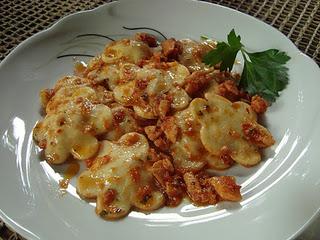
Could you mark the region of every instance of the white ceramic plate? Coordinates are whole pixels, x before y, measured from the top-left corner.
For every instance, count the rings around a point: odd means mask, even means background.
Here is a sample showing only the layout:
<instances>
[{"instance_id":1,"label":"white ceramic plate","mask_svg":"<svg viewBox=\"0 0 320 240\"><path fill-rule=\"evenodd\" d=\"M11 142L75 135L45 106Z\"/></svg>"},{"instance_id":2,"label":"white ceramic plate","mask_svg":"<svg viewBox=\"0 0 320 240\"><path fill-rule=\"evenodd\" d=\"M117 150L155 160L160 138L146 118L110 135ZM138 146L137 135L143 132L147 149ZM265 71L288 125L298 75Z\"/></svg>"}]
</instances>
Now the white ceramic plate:
<instances>
[{"instance_id":1,"label":"white ceramic plate","mask_svg":"<svg viewBox=\"0 0 320 240\"><path fill-rule=\"evenodd\" d=\"M219 239L292 239L317 214L320 204L320 160L320 134L319 67L310 59L303 54L281 33L262 22L233 10L219 6L202 2L174 0L156 1L138 0L116 2L102 6L92 11L75 14L63 19L49 29L32 37L18 46L0 65L1 92L0 96L1 112L0 128L2 139L0 147L0 217L18 232L29 239L126 239L130 238L141 239L191 239L208 237ZM61 196L58 185L60 177L59 169L52 169L48 164L39 160L38 151L32 141L32 128L40 117L38 93L40 89L52 86L59 77L72 72L73 66L73 58L56 59L58 55L73 53L95 54L102 50L107 39L95 37L75 38L78 34L91 33L99 33L118 38L131 34L136 31L125 30L121 26L136 27L151 27L159 30L169 37L199 39L199 35L206 35L219 40L224 40L228 32L233 28L242 36L243 42L248 49L255 51L276 48L287 52L291 58L288 64L290 77L290 83L277 101L267 112L265 121L277 141L276 145L266 152L265 159L259 166L249 169L238 167L233 168L227 173L236 175L242 186L243 201L238 204L224 203L214 206L198 208L186 203L176 208L165 208L147 215L133 211L126 219L114 222L103 221L95 215L93 206L82 200L76 195L73 182L68 189L68 194Z\"/></svg>"}]
</instances>

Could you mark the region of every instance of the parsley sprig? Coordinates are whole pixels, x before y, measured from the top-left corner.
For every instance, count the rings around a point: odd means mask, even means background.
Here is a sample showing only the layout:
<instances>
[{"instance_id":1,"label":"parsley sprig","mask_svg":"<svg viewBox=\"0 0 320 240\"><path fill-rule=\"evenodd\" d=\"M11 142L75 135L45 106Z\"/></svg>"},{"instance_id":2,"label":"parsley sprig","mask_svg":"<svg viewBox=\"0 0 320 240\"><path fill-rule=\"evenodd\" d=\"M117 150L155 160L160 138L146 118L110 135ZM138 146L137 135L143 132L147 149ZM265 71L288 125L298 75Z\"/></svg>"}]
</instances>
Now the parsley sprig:
<instances>
[{"instance_id":1,"label":"parsley sprig","mask_svg":"<svg viewBox=\"0 0 320 240\"><path fill-rule=\"evenodd\" d=\"M238 82L239 86L251 95L259 95L270 102L274 102L279 95L279 92L285 88L288 82L288 69L285 65L290 58L286 53L275 49L270 49L265 51L252 53L247 51L241 41L241 37L236 35L234 29L227 35L227 42L218 42L217 47L206 54L203 59L203 62L208 65L213 66L220 63L220 71L231 71L237 54L240 51L244 59L244 66L240 81Z\"/></svg>"}]
</instances>

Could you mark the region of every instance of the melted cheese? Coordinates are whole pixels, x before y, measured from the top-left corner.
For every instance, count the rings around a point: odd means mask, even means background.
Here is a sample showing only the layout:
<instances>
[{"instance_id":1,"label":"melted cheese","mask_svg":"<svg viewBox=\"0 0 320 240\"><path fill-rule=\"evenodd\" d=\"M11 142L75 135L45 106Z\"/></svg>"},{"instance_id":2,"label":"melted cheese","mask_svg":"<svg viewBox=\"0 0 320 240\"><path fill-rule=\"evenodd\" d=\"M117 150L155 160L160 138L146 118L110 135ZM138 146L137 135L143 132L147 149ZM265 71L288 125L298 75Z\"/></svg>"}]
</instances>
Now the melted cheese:
<instances>
[{"instance_id":1,"label":"melted cheese","mask_svg":"<svg viewBox=\"0 0 320 240\"><path fill-rule=\"evenodd\" d=\"M37 124L33 133L34 138L45 150L45 156L48 161L55 164L63 163L71 154L74 158L82 160L92 157L97 152L99 145L95 136L106 132L112 124L112 114L110 108L105 105L99 103L98 96L104 95L97 90L86 85L59 84L55 93L46 106L46 115L44 119Z\"/></svg>"},{"instance_id":2,"label":"melted cheese","mask_svg":"<svg viewBox=\"0 0 320 240\"><path fill-rule=\"evenodd\" d=\"M70 88L80 86L86 86L91 84L89 83L91 83L89 79L75 76L66 76L58 80L54 87L54 91L56 92L60 89L65 87Z\"/></svg>"},{"instance_id":3,"label":"melted cheese","mask_svg":"<svg viewBox=\"0 0 320 240\"><path fill-rule=\"evenodd\" d=\"M216 42L211 40L207 40L202 42L198 42L188 39L184 39L179 41L183 44L183 51L181 55L179 57L179 61L182 65L186 66L189 70L191 72L202 70L207 70L208 66L203 63L202 60L204 55L209 51L215 48L216 44Z\"/></svg>"},{"instance_id":4,"label":"melted cheese","mask_svg":"<svg viewBox=\"0 0 320 240\"><path fill-rule=\"evenodd\" d=\"M206 152L203 147L200 140L199 135L199 127L194 120L193 116L189 110L190 109L185 110L177 113L175 116L177 126L180 128L181 134L180 138L171 146L171 153L173 157L175 166L179 168L185 169L193 171L199 170L206 165L205 159L203 159L203 152Z\"/></svg>"},{"instance_id":5,"label":"melted cheese","mask_svg":"<svg viewBox=\"0 0 320 240\"><path fill-rule=\"evenodd\" d=\"M129 82L116 87L115 88L113 91L114 93L114 97L116 101L117 102L126 106L131 104L133 95L135 89L136 81L131 81Z\"/></svg>"},{"instance_id":6,"label":"melted cheese","mask_svg":"<svg viewBox=\"0 0 320 240\"><path fill-rule=\"evenodd\" d=\"M175 143L171 145L171 150L170 150L174 160L175 166L186 171L197 171L201 169L206 165L210 168L222 170L228 168L232 165L232 162L225 162L218 157L208 152L203 145L200 139L200 131L201 125L194 116L191 111L190 107L186 109L175 114L176 123L180 130L180 137Z\"/></svg>"},{"instance_id":7,"label":"melted cheese","mask_svg":"<svg viewBox=\"0 0 320 240\"><path fill-rule=\"evenodd\" d=\"M167 77L168 77L174 86L178 85L179 86L183 86L185 83L185 79L190 73L188 69L184 65L180 64L177 62L169 62L171 63L167 63L168 67L166 70Z\"/></svg>"},{"instance_id":8,"label":"melted cheese","mask_svg":"<svg viewBox=\"0 0 320 240\"><path fill-rule=\"evenodd\" d=\"M101 67L97 68L90 69L90 70L87 75L88 78L92 80L96 83L102 83L103 81L107 81L108 85L111 90L117 85L118 85L118 81L120 80L120 73L118 65L114 64L103 64Z\"/></svg>"},{"instance_id":9,"label":"melted cheese","mask_svg":"<svg viewBox=\"0 0 320 240\"><path fill-rule=\"evenodd\" d=\"M149 47L144 43L139 41L128 39L123 39L121 40L112 42L106 47L102 56L103 61L108 64L112 63L123 62L127 62L131 63L138 64L141 60L150 58L152 54L152 53Z\"/></svg>"},{"instance_id":10,"label":"melted cheese","mask_svg":"<svg viewBox=\"0 0 320 240\"><path fill-rule=\"evenodd\" d=\"M226 99L215 94L219 91L218 84L224 80L213 68L208 68L202 61L204 54L214 48L216 43L210 40L199 43L191 40L182 40L183 50L177 62L163 62L164 57L160 57L161 48L151 48L141 40L148 42L148 36L139 38L115 41L106 46L102 54L92 59L87 66L81 65L74 71L77 76L65 77L57 82L54 88L41 91L40 97L47 116L34 127L33 135L39 146L44 149L45 158L51 163L58 164L65 162L70 157L85 161L90 167L81 174L77 181L77 191L82 198L97 200L96 213L106 219L116 219L127 215L132 207L145 211L151 211L163 206L165 201L164 191L170 204L176 196L183 196L182 186L176 186L180 182L176 169L190 177L191 172L197 172L205 168L222 169L230 168L234 161L246 166L253 166L261 160L259 148L270 146L274 141L269 131L257 123L257 118L250 106L242 102L231 103ZM184 89L190 83L187 77L194 71L210 69L213 79L208 88L198 95L206 98L192 99ZM210 179L212 187L222 200L240 201L240 189L231 177ZM148 141L144 135L137 133L150 124L154 127L148 136L159 148L163 146L173 158L174 167L168 157L161 153L151 154ZM159 160L164 162L164 156L168 162L162 166L161 176L156 179L166 179L167 183L160 192L149 169ZM67 185L69 177L61 183ZM196 86L198 77L194 77L194 82ZM160 125L154 126L157 118ZM258 134L252 134L255 130Z\"/></svg>"},{"instance_id":11,"label":"melted cheese","mask_svg":"<svg viewBox=\"0 0 320 240\"><path fill-rule=\"evenodd\" d=\"M167 69L154 69L152 64L146 65L142 68L137 68L134 75L130 75L134 77L129 82L119 85L114 88L114 97L117 102L126 106L133 106L135 112L140 118L151 119L157 118L155 106L155 101L164 95L170 95L172 98L172 102L171 107L175 110L180 110L186 108L190 102L190 98L186 92L180 86L184 85L186 76L190 74L187 68L175 62L168 64ZM136 101L135 97L141 98L143 94L145 97L145 104L141 105L139 101ZM146 84L145 88L141 89L137 86L142 79Z\"/></svg>"},{"instance_id":12,"label":"melted cheese","mask_svg":"<svg viewBox=\"0 0 320 240\"><path fill-rule=\"evenodd\" d=\"M145 170L144 163L147 159L149 148L148 141L143 135L136 133L129 133L122 136L118 142L102 141L100 150L96 159L93 165L90 169L83 172L78 179L77 188L78 193L83 197L88 198L97 198L96 212L101 216L107 219L113 219L121 217L127 214L133 205L141 210L153 210L162 206L164 202L164 196L157 190L153 189L153 179L151 174ZM139 191L149 185L152 189L147 199L141 199L139 195ZM105 194L108 190L112 190L116 192L116 197L106 205L104 198ZM131 173L135 170L135 174Z\"/></svg>"},{"instance_id":13,"label":"melted cheese","mask_svg":"<svg viewBox=\"0 0 320 240\"><path fill-rule=\"evenodd\" d=\"M136 73L141 69L136 65L131 63L121 62L120 62L116 64L107 64L103 63L102 66L95 67L91 68L88 68L88 72L87 77L96 83L103 83L104 80L112 91L117 86L135 79L136 77Z\"/></svg>"},{"instance_id":14,"label":"melted cheese","mask_svg":"<svg viewBox=\"0 0 320 240\"><path fill-rule=\"evenodd\" d=\"M134 112L130 109L124 107L120 105L115 105L117 106L111 107L111 109L113 117L113 124L109 131L104 135L104 139L113 141L117 141L121 136L127 133L139 131L139 127L134 115Z\"/></svg>"},{"instance_id":15,"label":"melted cheese","mask_svg":"<svg viewBox=\"0 0 320 240\"><path fill-rule=\"evenodd\" d=\"M175 88L170 89L169 94L173 97L171 105L172 108L176 110L182 110L186 108L191 100L191 99L185 90L179 87L175 87Z\"/></svg>"},{"instance_id":16,"label":"melted cheese","mask_svg":"<svg viewBox=\"0 0 320 240\"><path fill-rule=\"evenodd\" d=\"M230 155L234 161L246 166L251 166L260 162L261 158L258 147L248 141L244 136L242 128L242 125L247 122L255 124L257 119L255 114L249 105L243 102L238 102L232 103L228 100L220 96L213 93L206 93L205 96L207 100L203 99L194 99L190 105L193 115L201 123L200 138L207 151L216 156L219 156L223 147L226 147L230 151Z\"/></svg>"}]
</instances>

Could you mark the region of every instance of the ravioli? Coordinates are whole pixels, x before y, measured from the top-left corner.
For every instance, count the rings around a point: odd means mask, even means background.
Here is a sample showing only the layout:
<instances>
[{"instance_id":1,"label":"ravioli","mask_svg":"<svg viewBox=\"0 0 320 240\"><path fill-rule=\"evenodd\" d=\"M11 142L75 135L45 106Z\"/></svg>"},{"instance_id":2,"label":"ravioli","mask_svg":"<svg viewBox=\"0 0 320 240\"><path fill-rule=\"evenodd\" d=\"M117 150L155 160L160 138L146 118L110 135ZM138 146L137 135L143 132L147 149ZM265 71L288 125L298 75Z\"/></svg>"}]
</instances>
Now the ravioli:
<instances>
[{"instance_id":1,"label":"ravioli","mask_svg":"<svg viewBox=\"0 0 320 240\"><path fill-rule=\"evenodd\" d=\"M187 107L187 106L190 101L190 97L181 86L184 84L185 78L189 75L189 71L182 65L175 62L168 63L165 69L159 69L155 68L151 65L146 65L141 68L136 70L133 80L117 86L114 89L114 95L117 102L126 106L132 106L136 114L140 117L146 119L153 119L166 116L167 112L171 109L176 110L180 110Z\"/></svg>"},{"instance_id":2,"label":"ravioli","mask_svg":"<svg viewBox=\"0 0 320 240\"><path fill-rule=\"evenodd\" d=\"M259 147L267 147L273 145L274 141L269 131L259 124L257 122L257 117L256 115L249 105L243 102L236 102L232 103L228 100L214 93L210 92L205 94L205 99L194 99L190 105L193 116L201 123L200 135L200 139L207 151L216 156L220 156L224 151L228 152L232 159L238 163L245 166L251 166L255 165L261 161L261 155L259 151ZM255 134L264 137L264 144L258 144L245 133L244 128L247 124L253 126L251 130L255 132Z\"/></svg>"},{"instance_id":3,"label":"ravioli","mask_svg":"<svg viewBox=\"0 0 320 240\"><path fill-rule=\"evenodd\" d=\"M215 48L217 43L216 42L209 39L201 42L193 41L195 40L185 39L179 40L182 44L183 51L178 60L182 65L186 66L189 70L191 72L202 70L206 70L210 69L203 63L202 59L205 54L209 51Z\"/></svg>"},{"instance_id":4,"label":"ravioli","mask_svg":"<svg viewBox=\"0 0 320 240\"><path fill-rule=\"evenodd\" d=\"M148 211L154 210L160 207L164 204L164 196L160 191L155 188L152 175L146 169L145 164L147 160L149 145L147 139L142 135L134 132L125 134L116 142L107 141L107 140L101 142L100 150L91 168L85 171L79 176L77 184L77 192L84 198L97 198L96 213L102 217L108 219L115 219L127 215L133 206L141 210Z\"/></svg>"},{"instance_id":5,"label":"ravioli","mask_svg":"<svg viewBox=\"0 0 320 240\"><path fill-rule=\"evenodd\" d=\"M112 127L103 135L103 139L108 140L114 141L118 140L121 136L127 133L141 131L141 127L139 127L138 123L132 110L116 103L110 106L112 114L113 119L112 123Z\"/></svg>"},{"instance_id":6,"label":"ravioli","mask_svg":"<svg viewBox=\"0 0 320 240\"><path fill-rule=\"evenodd\" d=\"M109 107L100 103L106 101L103 90L99 88L95 89L87 85L83 85L69 84L77 80L81 84L84 80L80 78L66 78L62 81L58 82L50 99L46 99L45 104L46 117L36 125L33 132L34 139L38 142L39 146L44 149L44 154L47 161L54 164L59 164L65 162L71 155L76 159L83 160L94 156L98 150L99 144L95 136L105 133L110 127L112 123L112 114ZM66 81L70 83L68 84L62 83Z\"/></svg>"},{"instance_id":7,"label":"ravioli","mask_svg":"<svg viewBox=\"0 0 320 240\"><path fill-rule=\"evenodd\" d=\"M96 214L107 220L121 219L133 210L149 212L164 206L174 207L179 205L186 196L195 205L212 205L222 201L241 201L241 186L237 185L234 176L215 176L210 169L225 170L238 163L246 167L254 166L261 161L261 149L271 146L275 142L270 132L258 122L257 113L264 113L268 106L263 98L256 96L251 97L236 85L240 75L220 71L215 67L208 67L202 61L203 55L216 47L216 42L211 40L201 41L168 39L159 43L156 37L147 33L137 33L135 37L117 40L107 44L102 53L90 60L87 65L82 62L76 63L74 75L60 78L52 89L45 89L40 92L40 97L44 118L37 123L33 131L34 140L43 151L45 160L52 164L62 164L69 159L83 160L87 168L78 176L76 187L78 195L83 199L96 201ZM242 101L250 102L252 106Z\"/></svg>"},{"instance_id":8,"label":"ravioli","mask_svg":"<svg viewBox=\"0 0 320 240\"><path fill-rule=\"evenodd\" d=\"M183 171L191 171L195 172L200 170L206 166L210 168L221 170L226 169L233 165L233 161L229 159L223 158L223 156L219 156L211 154L207 150L202 143L200 139L200 134L201 124L196 117L192 113L191 105L186 109L175 114L175 122L178 127L180 131L180 136L175 143L172 144L170 150L174 160L175 166Z\"/></svg>"},{"instance_id":9,"label":"ravioli","mask_svg":"<svg viewBox=\"0 0 320 240\"><path fill-rule=\"evenodd\" d=\"M106 63L110 64L111 63L126 62L131 63L138 64L141 60L150 58L152 54L152 53L148 45L140 41L129 39L123 39L121 40L115 41L106 46L106 47L102 55L102 60Z\"/></svg>"}]
</instances>

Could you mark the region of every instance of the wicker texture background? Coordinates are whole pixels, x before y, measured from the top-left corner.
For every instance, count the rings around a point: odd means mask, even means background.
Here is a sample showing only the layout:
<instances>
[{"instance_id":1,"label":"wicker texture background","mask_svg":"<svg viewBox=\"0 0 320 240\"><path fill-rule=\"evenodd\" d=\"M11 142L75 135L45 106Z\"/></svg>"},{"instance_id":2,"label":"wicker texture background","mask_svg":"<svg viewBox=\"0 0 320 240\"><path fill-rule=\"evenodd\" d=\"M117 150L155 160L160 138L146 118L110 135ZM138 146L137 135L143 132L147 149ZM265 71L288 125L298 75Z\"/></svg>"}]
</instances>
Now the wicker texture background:
<instances>
[{"instance_id":1,"label":"wicker texture background","mask_svg":"<svg viewBox=\"0 0 320 240\"><path fill-rule=\"evenodd\" d=\"M290 38L298 47L302 51L314 59L320 64L320 0L228 0L208 0L211 2L233 8L256 17L277 28ZM59 19L64 16L77 11L91 9L111 0L82 0L78 1L74 0L70 0L64 1L60 0L13 0L2 0L0 8L0 60L3 60L6 55L16 46L22 41L36 33L47 28Z\"/></svg>"},{"instance_id":2,"label":"wicker texture background","mask_svg":"<svg viewBox=\"0 0 320 240\"><path fill-rule=\"evenodd\" d=\"M209 2L215 3L235 9L253 16L277 28L287 36L297 45L300 50L304 52L316 61L320 66L320 0L228 0L209 0ZM0 7L0 61L21 42L36 33L47 28L62 17L75 12L94 8L111 0L34 0L33 0L1 0ZM13 240L22 239L19 235L11 231L0 221L0 238ZM302 239L319 239L319 236L315 236L313 231L309 231Z\"/></svg>"},{"instance_id":3,"label":"wicker texture background","mask_svg":"<svg viewBox=\"0 0 320 240\"><path fill-rule=\"evenodd\" d=\"M304 52L316 61L320 66L320 0L264 0L231 0L229 1L208 1L239 10L240 11L249 14L273 26L278 29L294 42L299 49Z\"/></svg>"}]
</instances>

